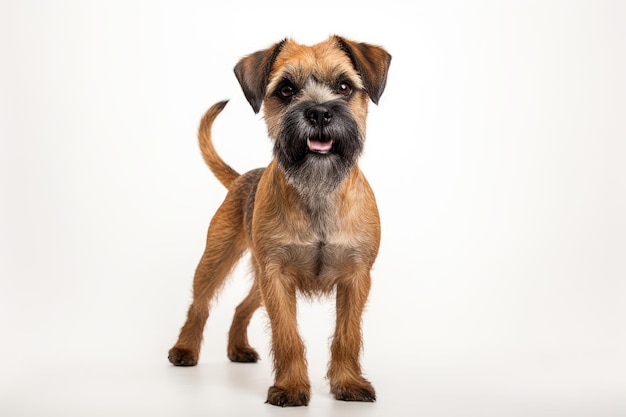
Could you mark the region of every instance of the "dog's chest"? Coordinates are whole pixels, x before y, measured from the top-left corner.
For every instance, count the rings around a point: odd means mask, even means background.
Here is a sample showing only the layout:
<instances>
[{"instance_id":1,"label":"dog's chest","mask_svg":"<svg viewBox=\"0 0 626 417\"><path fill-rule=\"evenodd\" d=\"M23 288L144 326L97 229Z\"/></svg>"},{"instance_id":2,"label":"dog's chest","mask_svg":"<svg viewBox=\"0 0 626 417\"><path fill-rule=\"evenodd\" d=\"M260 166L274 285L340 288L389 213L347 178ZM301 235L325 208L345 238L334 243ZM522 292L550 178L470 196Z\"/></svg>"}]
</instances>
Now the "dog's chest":
<instances>
[{"instance_id":1,"label":"dog's chest","mask_svg":"<svg viewBox=\"0 0 626 417\"><path fill-rule=\"evenodd\" d=\"M370 270L377 254L380 234L380 226L375 201L367 183L357 171L345 182L345 186L337 191L314 199L306 199L296 193L294 189L281 182L271 183L271 176L266 176L267 186L261 178L259 189L278 190L282 193L275 192L271 198L256 199L252 219L251 248L268 277L287 278L294 281L300 290L306 293L330 292L342 279L352 279L356 275L362 275Z\"/></svg>"},{"instance_id":2,"label":"dog's chest","mask_svg":"<svg viewBox=\"0 0 626 417\"><path fill-rule=\"evenodd\" d=\"M308 213L307 222L302 223L294 236L299 236L296 240L286 245L281 249L288 255L282 260L285 270L291 272L301 285L305 287L312 286L332 286L338 278L349 275L357 265L365 261L363 254L367 252L367 244L359 230L344 217L340 216L332 206L321 211Z\"/></svg>"},{"instance_id":3,"label":"dog's chest","mask_svg":"<svg viewBox=\"0 0 626 417\"><path fill-rule=\"evenodd\" d=\"M318 290L326 291L331 289L336 284L337 280L348 276L362 260L359 254L359 248L333 243L319 241L308 244L291 244L283 247L278 250L286 255L281 261L282 271L294 279L300 288L308 292L314 292Z\"/></svg>"}]
</instances>

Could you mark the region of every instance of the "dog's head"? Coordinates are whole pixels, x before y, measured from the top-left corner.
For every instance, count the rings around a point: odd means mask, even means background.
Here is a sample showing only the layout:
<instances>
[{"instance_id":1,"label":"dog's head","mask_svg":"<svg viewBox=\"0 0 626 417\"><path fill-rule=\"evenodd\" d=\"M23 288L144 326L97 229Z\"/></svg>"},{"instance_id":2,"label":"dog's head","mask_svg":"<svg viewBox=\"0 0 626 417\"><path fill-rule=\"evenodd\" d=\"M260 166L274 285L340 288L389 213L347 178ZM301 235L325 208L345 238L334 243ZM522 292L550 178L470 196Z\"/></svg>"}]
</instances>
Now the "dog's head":
<instances>
[{"instance_id":1,"label":"dog's head","mask_svg":"<svg viewBox=\"0 0 626 417\"><path fill-rule=\"evenodd\" d=\"M378 102L384 90L391 57L383 48L365 43L358 43L334 35L324 42L311 46L301 45L291 40L284 40L267 49L252 54L240 60L235 69L235 73L247 99L256 113L263 107L270 138L274 141L274 155L288 182L304 195L319 197L336 189L355 164L363 149L368 101Z\"/></svg>"}]
</instances>

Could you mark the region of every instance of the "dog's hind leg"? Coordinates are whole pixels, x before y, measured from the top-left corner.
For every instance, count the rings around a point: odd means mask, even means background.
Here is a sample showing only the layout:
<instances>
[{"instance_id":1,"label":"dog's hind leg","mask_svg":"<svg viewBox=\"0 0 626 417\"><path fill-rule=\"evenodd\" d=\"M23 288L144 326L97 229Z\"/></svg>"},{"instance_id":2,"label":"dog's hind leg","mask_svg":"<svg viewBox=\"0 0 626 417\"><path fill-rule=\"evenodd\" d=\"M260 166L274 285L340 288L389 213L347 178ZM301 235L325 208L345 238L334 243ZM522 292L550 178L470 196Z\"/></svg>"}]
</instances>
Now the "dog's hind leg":
<instances>
[{"instance_id":1,"label":"dog's hind leg","mask_svg":"<svg viewBox=\"0 0 626 417\"><path fill-rule=\"evenodd\" d=\"M206 247L195 273L193 284L193 300L188 312L186 321L180 332L179 338L175 345L169 352L169 361L173 364L179 366L195 366L198 361L204 327L209 314L209 306L211 301L222 286L232 269L247 247L243 226L243 213L239 197L236 193L230 192L223 203L214 216L208 229Z\"/></svg>"},{"instance_id":2,"label":"dog's hind leg","mask_svg":"<svg viewBox=\"0 0 626 417\"><path fill-rule=\"evenodd\" d=\"M231 361L236 362L257 362L259 358L258 354L249 344L247 334L247 328L254 313L261 305L261 299L256 279L255 279L249 294L236 309L232 324L229 332L228 349L228 356Z\"/></svg>"}]
</instances>

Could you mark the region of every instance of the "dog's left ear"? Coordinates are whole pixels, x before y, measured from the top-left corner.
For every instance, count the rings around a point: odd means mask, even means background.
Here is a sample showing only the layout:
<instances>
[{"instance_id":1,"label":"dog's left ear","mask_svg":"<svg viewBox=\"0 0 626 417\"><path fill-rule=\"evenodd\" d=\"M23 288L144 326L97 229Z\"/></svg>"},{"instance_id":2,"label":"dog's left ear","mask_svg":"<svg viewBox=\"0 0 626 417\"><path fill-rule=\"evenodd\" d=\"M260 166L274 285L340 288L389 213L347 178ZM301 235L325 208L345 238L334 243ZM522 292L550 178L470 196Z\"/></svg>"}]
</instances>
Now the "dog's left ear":
<instances>
[{"instance_id":1,"label":"dog's left ear","mask_svg":"<svg viewBox=\"0 0 626 417\"><path fill-rule=\"evenodd\" d=\"M340 47L348 56L361 78L371 100L377 104L385 88L389 66L390 66L391 56L386 50L381 47L364 43L358 43L335 35L335 39Z\"/></svg>"},{"instance_id":2,"label":"dog's left ear","mask_svg":"<svg viewBox=\"0 0 626 417\"><path fill-rule=\"evenodd\" d=\"M272 67L286 40L284 40L265 50L258 51L243 58L236 64L234 71L237 78L246 98L252 107L255 113L259 112L261 108Z\"/></svg>"}]
</instances>

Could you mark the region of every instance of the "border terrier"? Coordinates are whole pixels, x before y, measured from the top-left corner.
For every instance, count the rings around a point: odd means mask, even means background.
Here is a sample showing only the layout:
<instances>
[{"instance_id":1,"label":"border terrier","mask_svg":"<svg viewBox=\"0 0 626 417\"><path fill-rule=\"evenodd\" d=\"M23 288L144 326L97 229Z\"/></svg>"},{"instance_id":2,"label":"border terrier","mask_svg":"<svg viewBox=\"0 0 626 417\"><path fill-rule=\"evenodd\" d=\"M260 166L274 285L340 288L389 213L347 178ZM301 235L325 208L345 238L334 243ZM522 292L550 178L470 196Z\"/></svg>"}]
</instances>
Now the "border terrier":
<instances>
[{"instance_id":1,"label":"border terrier","mask_svg":"<svg viewBox=\"0 0 626 417\"><path fill-rule=\"evenodd\" d=\"M193 284L193 299L177 342L169 352L169 361L176 366L193 366L197 364L210 303L245 250L250 250L254 280L250 292L236 309L229 333L227 353L230 360L236 362L256 362L260 357L248 343L247 328L254 313L261 305L266 309L271 328L274 383L268 390L267 403L280 406L308 405L311 391L304 345L298 332L296 307L298 294L311 297L336 294L336 323L327 375L331 392L337 400L373 402L376 398L375 389L362 373L360 362L362 343L361 320L371 286L370 272L379 249L380 221L374 194L357 163L364 147L369 99L377 105L385 87L391 56L381 47L332 35L328 40L308 47L287 39L245 57L236 64L234 71L246 98L256 114L263 108L269 136L273 143L273 159L267 167L239 174L219 157L212 144L211 129L214 120L226 105L226 101L213 105L201 120L198 136L203 158L213 173L229 191L210 223L205 249L195 273Z\"/></svg>"}]
</instances>

